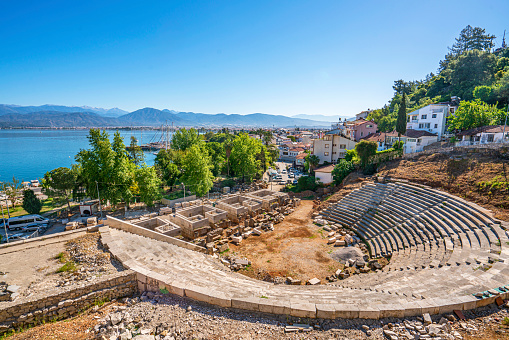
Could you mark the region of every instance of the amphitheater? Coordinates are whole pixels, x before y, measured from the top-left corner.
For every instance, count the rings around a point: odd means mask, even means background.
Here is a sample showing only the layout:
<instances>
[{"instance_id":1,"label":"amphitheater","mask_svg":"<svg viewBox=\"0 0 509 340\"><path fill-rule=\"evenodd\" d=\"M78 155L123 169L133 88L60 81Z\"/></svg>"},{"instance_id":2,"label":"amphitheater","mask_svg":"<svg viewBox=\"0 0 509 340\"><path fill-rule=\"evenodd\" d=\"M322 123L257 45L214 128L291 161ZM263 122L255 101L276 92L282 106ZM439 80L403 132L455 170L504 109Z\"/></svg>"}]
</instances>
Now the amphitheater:
<instances>
[{"instance_id":1,"label":"amphitheater","mask_svg":"<svg viewBox=\"0 0 509 340\"><path fill-rule=\"evenodd\" d=\"M100 228L102 241L124 266L136 272L140 290L161 290L214 305L252 311L312 318L360 318L377 319L387 317L402 317L419 315L423 313L438 314L484 306L494 302L497 297L509 298L509 240L506 230L508 224L493 217L490 211L452 195L426 187L403 182L393 181L385 183L369 183L350 193L336 204L321 212L322 216L330 221L351 229L369 245L371 257L389 257L391 262L381 271L357 275L328 285L304 286L278 285L253 279L231 271L219 263L217 259L193 249L192 245L172 244L171 238L110 217L106 226Z\"/></svg>"}]
</instances>

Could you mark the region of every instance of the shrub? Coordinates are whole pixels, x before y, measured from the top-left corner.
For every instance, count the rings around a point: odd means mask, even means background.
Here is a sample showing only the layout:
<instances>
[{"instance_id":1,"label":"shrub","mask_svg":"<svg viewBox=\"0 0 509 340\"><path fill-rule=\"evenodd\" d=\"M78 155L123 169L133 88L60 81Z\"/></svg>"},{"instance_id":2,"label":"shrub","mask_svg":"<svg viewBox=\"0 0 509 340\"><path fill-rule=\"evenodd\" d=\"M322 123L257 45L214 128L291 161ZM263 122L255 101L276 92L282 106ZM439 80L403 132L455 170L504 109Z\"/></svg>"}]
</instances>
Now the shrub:
<instances>
[{"instance_id":1,"label":"shrub","mask_svg":"<svg viewBox=\"0 0 509 340\"><path fill-rule=\"evenodd\" d=\"M38 199L33 191L29 189L23 191L23 205L22 203L23 209L28 212L26 213L33 214L37 214L41 211L42 207L42 201Z\"/></svg>"},{"instance_id":2,"label":"shrub","mask_svg":"<svg viewBox=\"0 0 509 340\"><path fill-rule=\"evenodd\" d=\"M376 154L378 146L376 142L364 140L361 140L360 142L356 144L355 149L356 153L359 157L360 163L363 168L366 167L369 161L370 157L371 157Z\"/></svg>"},{"instance_id":3,"label":"shrub","mask_svg":"<svg viewBox=\"0 0 509 340\"><path fill-rule=\"evenodd\" d=\"M346 178L355 168L353 162L349 161L344 160L346 159L341 159L334 168L332 172L332 176L334 181L334 184L337 185L341 184L345 177Z\"/></svg>"}]
</instances>

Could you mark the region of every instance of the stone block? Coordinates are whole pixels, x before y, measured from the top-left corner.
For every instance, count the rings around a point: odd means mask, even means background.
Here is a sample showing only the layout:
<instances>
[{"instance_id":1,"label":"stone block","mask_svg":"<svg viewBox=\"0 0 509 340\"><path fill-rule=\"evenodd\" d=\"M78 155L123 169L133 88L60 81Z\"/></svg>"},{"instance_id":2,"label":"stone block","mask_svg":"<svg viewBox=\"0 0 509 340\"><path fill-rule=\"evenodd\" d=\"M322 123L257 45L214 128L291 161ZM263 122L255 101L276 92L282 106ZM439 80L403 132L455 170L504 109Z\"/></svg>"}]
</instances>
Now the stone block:
<instances>
[{"instance_id":1,"label":"stone block","mask_svg":"<svg viewBox=\"0 0 509 340\"><path fill-rule=\"evenodd\" d=\"M291 308L290 315L295 317L308 318L316 318L316 308L315 304L309 303L294 302L290 301Z\"/></svg>"},{"instance_id":2,"label":"stone block","mask_svg":"<svg viewBox=\"0 0 509 340\"><path fill-rule=\"evenodd\" d=\"M366 319L379 319L381 314L379 306L363 306L359 308L359 318Z\"/></svg>"},{"instance_id":3,"label":"stone block","mask_svg":"<svg viewBox=\"0 0 509 340\"><path fill-rule=\"evenodd\" d=\"M316 285L320 284L321 281L317 278L313 278L309 280L308 280L307 284L310 285Z\"/></svg>"},{"instance_id":4,"label":"stone block","mask_svg":"<svg viewBox=\"0 0 509 340\"><path fill-rule=\"evenodd\" d=\"M390 317L397 318L403 318L405 313L404 307L402 305L396 304L385 304L380 306L380 318L386 318Z\"/></svg>"},{"instance_id":5,"label":"stone block","mask_svg":"<svg viewBox=\"0 0 509 340\"><path fill-rule=\"evenodd\" d=\"M351 304L333 304L335 311L335 317L337 318L341 318L350 319L359 318L359 307L355 305Z\"/></svg>"},{"instance_id":6,"label":"stone block","mask_svg":"<svg viewBox=\"0 0 509 340\"><path fill-rule=\"evenodd\" d=\"M316 316L317 318L330 319L335 319L335 308L333 304L316 304Z\"/></svg>"},{"instance_id":7,"label":"stone block","mask_svg":"<svg viewBox=\"0 0 509 340\"><path fill-rule=\"evenodd\" d=\"M241 310L259 311L259 302L260 298L250 297L246 297L248 298L232 298L231 300L232 308L243 309Z\"/></svg>"}]
</instances>

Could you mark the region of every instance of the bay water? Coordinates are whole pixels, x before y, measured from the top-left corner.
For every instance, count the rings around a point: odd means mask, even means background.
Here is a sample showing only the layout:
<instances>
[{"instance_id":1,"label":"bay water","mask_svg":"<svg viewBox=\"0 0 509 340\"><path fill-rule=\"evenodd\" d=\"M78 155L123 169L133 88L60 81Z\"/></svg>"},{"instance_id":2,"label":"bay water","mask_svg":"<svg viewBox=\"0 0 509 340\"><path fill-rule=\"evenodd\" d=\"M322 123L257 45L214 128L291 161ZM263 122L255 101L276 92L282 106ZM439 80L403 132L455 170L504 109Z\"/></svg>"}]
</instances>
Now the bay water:
<instances>
[{"instance_id":1,"label":"bay water","mask_svg":"<svg viewBox=\"0 0 509 340\"><path fill-rule=\"evenodd\" d=\"M90 149L87 137L89 130L83 129L72 130L56 129L0 129L0 181L11 181L13 176L20 180L27 181L42 178L46 172L59 167L69 167L75 162L74 157L81 149ZM161 131L153 130L119 130L127 147L130 143L131 135L137 137L139 145L161 140ZM145 152L145 162L149 165L154 165L155 155L151 152ZM106 130L112 142L116 130Z\"/></svg>"}]
</instances>

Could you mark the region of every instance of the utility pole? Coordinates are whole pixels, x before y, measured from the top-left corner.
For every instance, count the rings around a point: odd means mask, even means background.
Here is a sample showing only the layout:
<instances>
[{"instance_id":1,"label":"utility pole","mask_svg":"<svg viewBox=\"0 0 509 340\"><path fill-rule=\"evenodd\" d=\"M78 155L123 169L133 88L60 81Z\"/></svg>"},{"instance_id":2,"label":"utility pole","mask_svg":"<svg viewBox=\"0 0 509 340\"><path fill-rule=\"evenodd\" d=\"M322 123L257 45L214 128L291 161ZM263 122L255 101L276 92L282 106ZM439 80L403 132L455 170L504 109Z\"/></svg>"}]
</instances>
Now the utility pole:
<instances>
[{"instance_id":1,"label":"utility pole","mask_svg":"<svg viewBox=\"0 0 509 340\"><path fill-rule=\"evenodd\" d=\"M509 102L508 105L508 109L506 113L505 121L504 126L502 138L502 142L505 143L505 139L506 139L505 133L506 129L508 116L509 114ZM504 30L504 34L505 36L505 32Z\"/></svg>"},{"instance_id":2,"label":"utility pole","mask_svg":"<svg viewBox=\"0 0 509 340\"><path fill-rule=\"evenodd\" d=\"M3 207L0 203L0 205L2 213L3 223L5 234L6 240L8 244L9 241L6 227L4 214Z\"/></svg>"},{"instance_id":3,"label":"utility pole","mask_svg":"<svg viewBox=\"0 0 509 340\"><path fill-rule=\"evenodd\" d=\"M98 183L99 182L95 181L96 183L96 187L98 192L99 206L101 215L101 219L103 219L103 215L101 201L99 192Z\"/></svg>"},{"instance_id":4,"label":"utility pole","mask_svg":"<svg viewBox=\"0 0 509 340\"><path fill-rule=\"evenodd\" d=\"M185 188L185 184L184 183L180 183L183 185L184 193L184 200L185 198L185 193L186 195Z\"/></svg>"}]
</instances>

